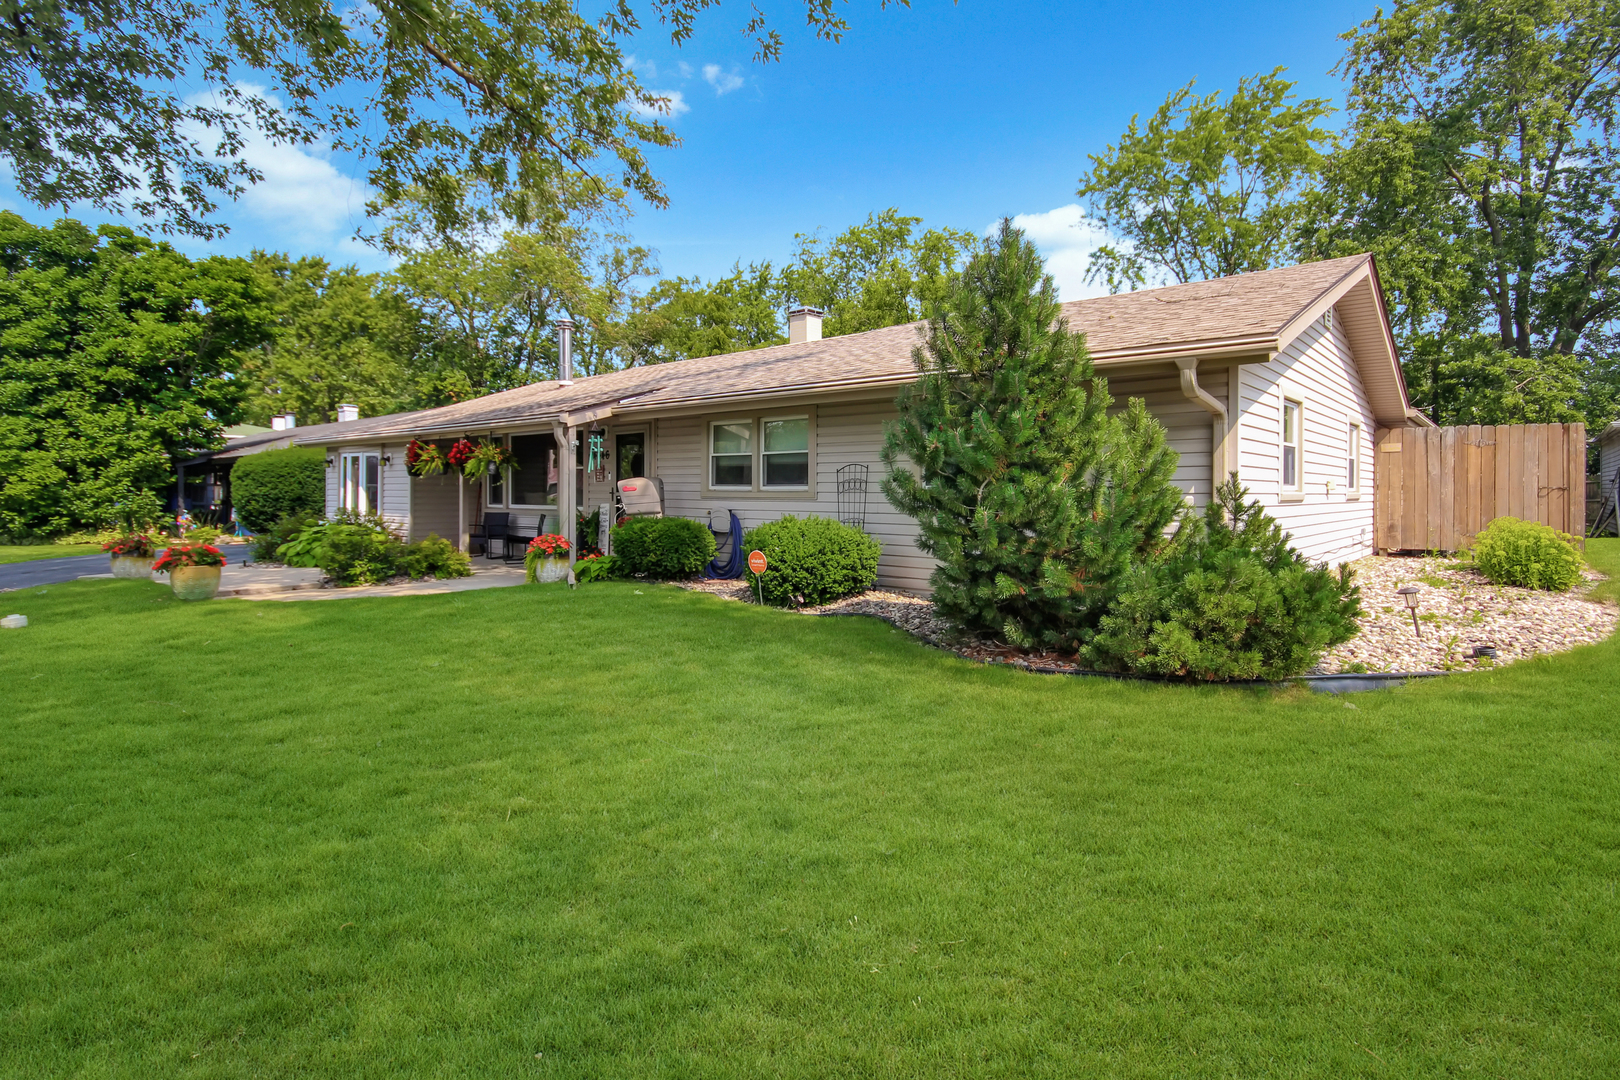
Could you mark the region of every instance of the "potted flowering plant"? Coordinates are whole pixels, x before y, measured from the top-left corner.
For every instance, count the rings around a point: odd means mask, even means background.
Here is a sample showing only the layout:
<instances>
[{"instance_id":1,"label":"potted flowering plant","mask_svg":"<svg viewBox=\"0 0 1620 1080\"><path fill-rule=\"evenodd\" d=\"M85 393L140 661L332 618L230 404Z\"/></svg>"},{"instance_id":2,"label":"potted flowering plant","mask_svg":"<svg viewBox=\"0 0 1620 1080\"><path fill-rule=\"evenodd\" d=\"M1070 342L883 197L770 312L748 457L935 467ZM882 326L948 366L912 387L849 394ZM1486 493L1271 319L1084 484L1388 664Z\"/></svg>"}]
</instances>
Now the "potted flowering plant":
<instances>
[{"instance_id":1,"label":"potted flowering plant","mask_svg":"<svg viewBox=\"0 0 1620 1080\"><path fill-rule=\"evenodd\" d=\"M500 468L513 465L513 457L511 451L501 443L472 444L473 448L466 456L461 467L467 480L476 481L486 474L493 474Z\"/></svg>"},{"instance_id":2,"label":"potted flowering plant","mask_svg":"<svg viewBox=\"0 0 1620 1080\"><path fill-rule=\"evenodd\" d=\"M168 572L174 596L183 600L206 600L214 597L219 589L221 570L227 560L219 548L206 544L183 544L168 548L152 567L153 572Z\"/></svg>"},{"instance_id":3,"label":"potted flowering plant","mask_svg":"<svg viewBox=\"0 0 1620 1080\"><path fill-rule=\"evenodd\" d=\"M413 439L406 446L406 462L408 470L411 474L420 477L444 473L447 463L446 455L438 445Z\"/></svg>"},{"instance_id":4,"label":"potted flowering plant","mask_svg":"<svg viewBox=\"0 0 1620 1080\"><path fill-rule=\"evenodd\" d=\"M103 544L103 550L109 553L112 573L115 578L149 578L153 563L155 547L151 538L143 534L127 533Z\"/></svg>"},{"instance_id":5,"label":"potted flowering plant","mask_svg":"<svg viewBox=\"0 0 1620 1080\"><path fill-rule=\"evenodd\" d=\"M527 582L547 583L561 580L567 576L567 555L570 548L569 542L564 536L556 534L543 534L530 541L525 556L525 577Z\"/></svg>"}]
</instances>

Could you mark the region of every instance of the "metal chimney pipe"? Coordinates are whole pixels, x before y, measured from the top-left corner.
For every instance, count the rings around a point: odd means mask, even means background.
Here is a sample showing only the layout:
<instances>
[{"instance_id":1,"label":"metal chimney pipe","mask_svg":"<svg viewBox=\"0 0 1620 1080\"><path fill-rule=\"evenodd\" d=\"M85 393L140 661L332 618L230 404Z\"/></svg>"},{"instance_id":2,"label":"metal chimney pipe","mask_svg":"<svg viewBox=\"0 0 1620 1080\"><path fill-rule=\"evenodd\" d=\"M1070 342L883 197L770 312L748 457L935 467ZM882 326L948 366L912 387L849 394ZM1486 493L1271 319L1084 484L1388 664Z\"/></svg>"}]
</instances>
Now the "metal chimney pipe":
<instances>
[{"instance_id":1,"label":"metal chimney pipe","mask_svg":"<svg viewBox=\"0 0 1620 1080\"><path fill-rule=\"evenodd\" d=\"M573 381L572 352L572 337L575 323L567 317L556 320L556 326L559 354L558 381L564 385L571 385Z\"/></svg>"}]
</instances>

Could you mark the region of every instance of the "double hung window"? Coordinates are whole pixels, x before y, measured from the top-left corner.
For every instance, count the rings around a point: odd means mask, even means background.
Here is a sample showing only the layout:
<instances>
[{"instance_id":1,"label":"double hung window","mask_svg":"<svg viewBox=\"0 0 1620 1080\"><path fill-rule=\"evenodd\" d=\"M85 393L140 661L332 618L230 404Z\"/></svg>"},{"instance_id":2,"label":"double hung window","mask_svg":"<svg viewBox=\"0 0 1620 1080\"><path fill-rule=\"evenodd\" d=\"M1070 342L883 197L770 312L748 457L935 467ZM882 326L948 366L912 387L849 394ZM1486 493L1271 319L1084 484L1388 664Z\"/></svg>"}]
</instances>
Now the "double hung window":
<instances>
[{"instance_id":1,"label":"double hung window","mask_svg":"<svg viewBox=\"0 0 1620 1080\"><path fill-rule=\"evenodd\" d=\"M812 417L808 415L768 416L712 420L707 427L707 487L712 491L813 492L813 465L814 443Z\"/></svg>"},{"instance_id":2,"label":"double hung window","mask_svg":"<svg viewBox=\"0 0 1620 1080\"><path fill-rule=\"evenodd\" d=\"M1302 491L1302 424L1303 412L1301 402L1284 399L1282 408L1281 429L1281 489L1285 492Z\"/></svg>"},{"instance_id":3,"label":"double hung window","mask_svg":"<svg viewBox=\"0 0 1620 1080\"><path fill-rule=\"evenodd\" d=\"M714 422L710 427L710 487L718 489L752 489L754 477L754 422L749 419Z\"/></svg>"}]
</instances>

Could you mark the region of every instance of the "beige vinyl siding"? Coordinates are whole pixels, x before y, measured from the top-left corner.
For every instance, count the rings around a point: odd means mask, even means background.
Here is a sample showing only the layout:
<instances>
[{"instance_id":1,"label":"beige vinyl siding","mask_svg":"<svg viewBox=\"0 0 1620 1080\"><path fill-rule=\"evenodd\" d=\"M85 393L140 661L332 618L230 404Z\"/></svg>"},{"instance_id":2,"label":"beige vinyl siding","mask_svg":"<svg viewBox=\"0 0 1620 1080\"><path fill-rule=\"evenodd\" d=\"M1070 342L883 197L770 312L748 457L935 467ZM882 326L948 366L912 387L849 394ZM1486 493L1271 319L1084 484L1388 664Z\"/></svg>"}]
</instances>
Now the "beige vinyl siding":
<instances>
[{"instance_id":1,"label":"beige vinyl siding","mask_svg":"<svg viewBox=\"0 0 1620 1080\"><path fill-rule=\"evenodd\" d=\"M711 510L735 510L745 530L786 515L838 517L836 473L843 466L857 462L868 466L866 529L883 547L877 584L886 588L926 592L933 562L915 546L916 522L890 506L881 491L883 424L896 415L892 399L869 402L818 405L814 444L815 496L767 493L741 493L733 498L722 492L703 495L708 416L660 419L655 423L652 473L663 481L667 514L707 521Z\"/></svg>"},{"instance_id":2,"label":"beige vinyl siding","mask_svg":"<svg viewBox=\"0 0 1620 1080\"><path fill-rule=\"evenodd\" d=\"M1112 412L1124 411L1130 398L1142 398L1152 415L1166 428L1167 442L1180 455L1173 481L1191 496L1194 504L1201 507L1207 503L1212 492L1210 472L1214 426L1212 414L1196 402L1187 399L1180 390L1179 373L1172 368L1160 375L1109 378L1108 389L1115 402ZM1219 401L1227 401L1229 368L1206 368L1198 371L1199 385Z\"/></svg>"},{"instance_id":3,"label":"beige vinyl siding","mask_svg":"<svg viewBox=\"0 0 1620 1080\"><path fill-rule=\"evenodd\" d=\"M1602 494L1607 497L1614 493L1616 472L1620 470L1620 432L1609 436L1607 440L1600 443L1599 454L1599 464Z\"/></svg>"},{"instance_id":4,"label":"beige vinyl siding","mask_svg":"<svg viewBox=\"0 0 1620 1080\"><path fill-rule=\"evenodd\" d=\"M455 475L449 473L432 476L411 478L409 541L415 543L432 534L456 543L458 539L458 488L462 482Z\"/></svg>"},{"instance_id":5,"label":"beige vinyl siding","mask_svg":"<svg viewBox=\"0 0 1620 1080\"><path fill-rule=\"evenodd\" d=\"M1271 362L1241 366L1240 480L1292 536L1294 545L1310 559L1336 564L1373 554L1374 468L1373 438L1377 425L1340 321L1335 317L1331 331L1318 321ZM1286 499L1280 489L1281 408L1284 396L1303 403L1302 491ZM1360 498L1346 489L1347 434L1351 423L1360 425Z\"/></svg>"},{"instance_id":6,"label":"beige vinyl siding","mask_svg":"<svg viewBox=\"0 0 1620 1080\"><path fill-rule=\"evenodd\" d=\"M380 463L380 477L379 508L381 516L402 534L408 535L411 525L412 495L410 475L405 463L405 444L385 445L380 450L381 456L391 459L391 463Z\"/></svg>"},{"instance_id":7,"label":"beige vinyl siding","mask_svg":"<svg viewBox=\"0 0 1620 1080\"><path fill-rule=\"evenodd\" d=\"M340 459L341 449L328 447L326 452L329 463L326 468L326 492L325 515L328 519L335 515L340 509L341 492L340 488L341 482Z\"/></svg>"}]
</instances>

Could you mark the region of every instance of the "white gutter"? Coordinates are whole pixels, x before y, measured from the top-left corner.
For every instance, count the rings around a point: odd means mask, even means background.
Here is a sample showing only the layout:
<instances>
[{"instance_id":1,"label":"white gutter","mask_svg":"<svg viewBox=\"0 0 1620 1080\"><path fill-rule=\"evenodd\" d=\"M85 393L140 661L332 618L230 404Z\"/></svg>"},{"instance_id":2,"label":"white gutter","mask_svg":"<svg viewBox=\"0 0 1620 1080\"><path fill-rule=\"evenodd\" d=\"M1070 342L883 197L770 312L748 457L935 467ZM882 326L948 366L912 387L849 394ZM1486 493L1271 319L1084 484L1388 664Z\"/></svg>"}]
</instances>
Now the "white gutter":
<instances>
[{"instance_id":1,"label":"white gutter","mask_svg":"<svg viewBox=\"0 0 1620 1080\"><path fill-rule=\"evenodd\" d=\"M1185 398L1198 404L1212 415L1211 498L1214 494L1214 487L1223 481L1230 468L1226 444L1228 429L1228 411L1225 405L1198 384L1197 377L1198 357L1176 357L1175 362L1180 374L1180 388Z\"/></svg>"}]
</instances>

